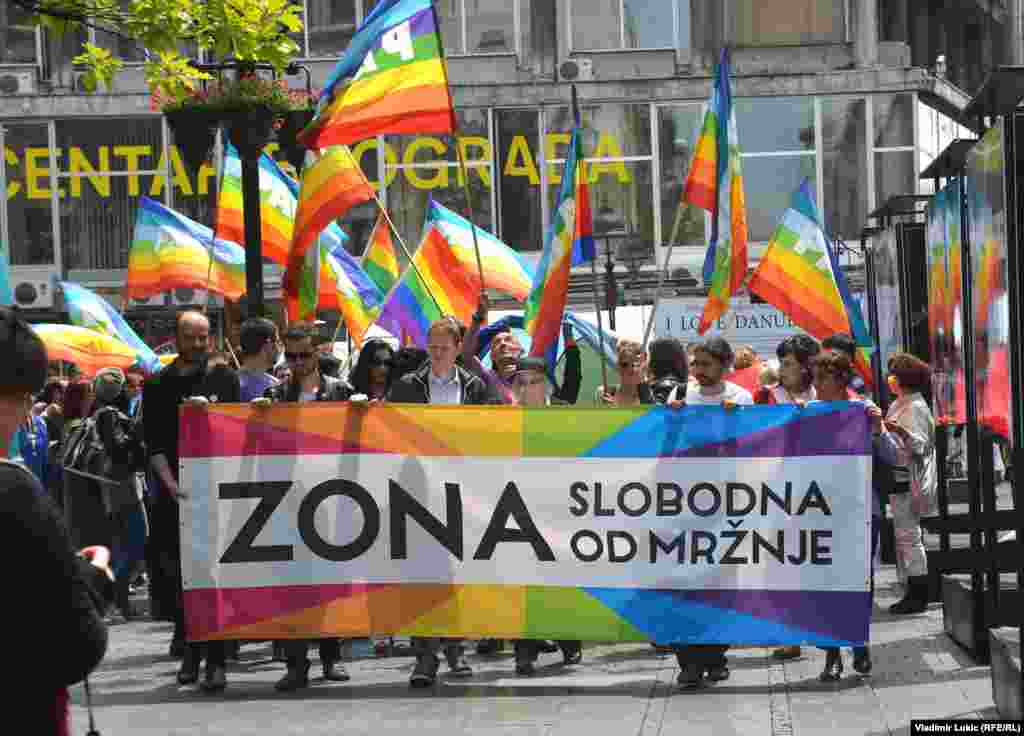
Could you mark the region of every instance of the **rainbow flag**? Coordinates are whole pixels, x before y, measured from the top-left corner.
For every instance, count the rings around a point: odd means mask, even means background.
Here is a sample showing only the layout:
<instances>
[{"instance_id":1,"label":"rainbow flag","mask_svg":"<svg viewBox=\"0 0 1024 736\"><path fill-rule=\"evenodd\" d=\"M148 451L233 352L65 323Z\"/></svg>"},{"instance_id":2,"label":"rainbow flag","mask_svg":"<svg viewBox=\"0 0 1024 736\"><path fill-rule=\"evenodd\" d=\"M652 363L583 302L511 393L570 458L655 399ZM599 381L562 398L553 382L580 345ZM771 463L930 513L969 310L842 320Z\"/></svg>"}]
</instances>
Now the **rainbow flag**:
<instances>
[{"instance_id":1,"label":"rainbow flag","mask_svg":"<svg viewBox=\"0 0 1024 736\"><path fill-rule=\"evenodd\" d=\"M84 376L89 377L93 376L101 369L115 367L124 370L135 367L142 367L139 363L139 351L117 338L89 328L74 325L56 324L36 324L31 327L45 344L49 361L61 360L75 364Z\"/></svg>"},{"instance_id":2,"label":"rainbow flag","mask_svg":"<svg viewBox=\"0 0 1024 736\"><path fill-rule=\"evenodd\" d=\"M387 295L398 281L400 276L400 271L390 228L384 216L379 214L364 255L362 266L366 273L378 288L381 294Z\"/></svg>"},{"instance_id":3,"label":"rainbow flag","mask_svg":"<svg viewBox=\"0 0 1024 736\"><path fill-rule=\"evenodd\" d=\"M341 313L354 344L361 345L367 329L372 325L380 311L384 294L344 247L341 241L332 240L325 236L320 242L321 264L319 308L332 309Z\"/></svg>"},{"instance_id":4,"label":"rainbow flag","mask_svg":"<svg viewBox=\"0 0 1024 736\"><path fill-rule=\"evenodd\" d=\"M711 213L711 237L703 269L704 280L709 286L709 294L698 330L701 335L727 310L731 296L741 288L747 269L747 227L738 134L732 102L729 74L730 69L728 49L724 47L717 69L713 94L708 106L684 187L682 199Z\"/></svg>"},{"instance_id":5,"label":"rainbow flag","mask_svg":"<svg viewBox=\"0 0 1024 736\"><path fill-rule=\"evenodd\" d=\"M377 323L406 344L425 345L430 323L444 316L454 316L467 325L478 305L481 286L474 250L471 226L468 221L438 203L431 201L420 245L413 260L417 268L407 268L404 275L385 305ZM514 251L487 231L476 227L485 282L488 287L521 301L528 296L532 280L531 269ZM441 305L434 303L431 292Z\"/></svg>"},{"instance_id":6,"label":"rainbow flag","mask_svg":"<svg viewBox=\"0 0 1024 736\"><path fill-rule=\"evenodd\" d=\"M137 334L118 311L106 300L87 288L72 282L60 282L70 321L74 325L91 329L119 340L136 350L139 366L149 373L158 372L162 367L158 357L153 351Z\"/></svg>"},{"instance_id":7,"label":"rainbow flag","mask_svg":"<svg viewBox=\"0 0 1024 736\"><path fill-rule=\"evenodd\" d=\"M261 235L263 257L282 265L287 265L299 193L299 184L285 173L269 155L263 154L259 160ZM241 161L235 148L229 142L225 147L221 181L216 216L215 236L220 239L241 244L246 242L244 230Z\"/></svg>"},{"instance_id":8,"label":"rainbow flag","mask_svg":"<svg viewBox=\"0 0 1024 736\"><path fill-rule=\"evenodd\" d=\"M214 238L212 230L146 197L141 196L129 256L129 264L126 288L128 298L146 299L156 294L176 288L190 288L214 292L230 300L238 300L245 291L245 252L238 244Z\"/></svg>"},{"instance_id":9,"label":"rainbow flag","mask_svg":"<svg viewBox=\"0 0 1024 736\"><path fill-rule=\"evenodd\" d=\"M301 269L309 250L331 223L340 218L352 207L375 197L375 192L356 162L347 146L332 146L321 158L303 168L298 204L284 285L286 290L298 288L298 281L291 283ZM318 255L314 252L312 260L318 260Z\"/></svg>"},{"instance_id":10,"label":"rainbow flag","mask_svg":"<svg viewBox=\"0 0 1024 736\"><path fill-rule=\"evenodd\" d=\"M757 268L748 282L749 290L783 311L798 326L812 336L820 340L839 333L850 333L860 347L871 348L870 338L864 345L866 331L858 305L853 300L844 276L828 243L808 181L804 180L793 196L791 207L784 213ZM870 352L866 363L859 356L856 362L859 371L870 382Z\"/></svg>"},{"instance_id":11,"label":"rainbow flag","mask_svg":"<svg viewBox=\"0 0 1024 736\"><path fill-rule=\"evenodd\" d=\"M524 319L525 327L532 340L531 356L548 356L552 369L557 358L556 348L560 338L572 266L594 259L594 242L588 185L583 170L583 154L579 113L573 86L573 105L575 122L570 141L569 154L566 160L556 210L541 259L533 280L531 291L526 301Z\"/></svg>"},{"instance_id":12,"label":"rainbow flag","mask_svg":"<svg viewBox=\"0 0 1024 736\"><path fill-rule=\"evenodd\" d=\"M437 20L432 0L381 0L359 28L325 86L320 98L316 118L300 135L299 140L310 149L318 150L330 145L352 143L383 134L455 134L456 125Z\"/></svg>"}]
</instances>

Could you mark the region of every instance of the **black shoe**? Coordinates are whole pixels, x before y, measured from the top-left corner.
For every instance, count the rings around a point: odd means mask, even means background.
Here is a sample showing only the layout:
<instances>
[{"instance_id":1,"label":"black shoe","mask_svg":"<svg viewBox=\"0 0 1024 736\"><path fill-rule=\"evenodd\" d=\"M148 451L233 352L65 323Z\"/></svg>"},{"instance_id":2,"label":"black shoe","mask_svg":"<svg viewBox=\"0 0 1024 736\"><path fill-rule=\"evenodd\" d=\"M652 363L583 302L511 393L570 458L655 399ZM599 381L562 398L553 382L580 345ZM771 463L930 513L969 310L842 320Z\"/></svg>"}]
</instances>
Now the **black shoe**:
<instances>
[{"instance_id":1,"label":"black shoe","mask_svg":"<svg viewBox=\"0 0 1024 736\"><path fill-rule=\"evenodd\" d=\"M226 659L237 662L240 660L240 650L242 642L237 640L234 640L225 642L225 655Z\"/></svg>"},{"instance_id":2,"label":"black shoe","mask_svg":"<svg viewBox=\"0 0 1024 736\"><path fill-rule=\"evenodd\" d=\"M449 676L453 678L462 679L471 677L473 673L472 669L468 664L463 656L460 654L456 656L446 656L449 670Z\"/></svg>"},{"instance_id":3,"label":"black shoe","mask_svg":"<svg viewBox=\"0 0 1024 736\"><path fill-rule=\"evenodd\" d=\"M427 654L418 656L416 664L410 679L410 687L419 689L430 687L434 685L439 667L439 660L435 655Z\"/></svg>"},{"instance_id":4,"label":"black shoe","mask_svg":"<svg viewBox=\"0 0 1024 736\"><path fill-rule=\"evenodd\" d=\"M275 685L275 689L279 692L291 692L308 687L309 683L309 676L310 662L307 661L300 664L289 665L287 672Z\"/></svg>"},{"instance_id":5,"label":"black shoe","mask_svg":"<svg viewBox=\"0 0 1024 736\"><path fill-rule=\"evenodd\" d=\"M895 615L903 615L921 613L927 610L929 589L927 576L914 576L908 578L906 594L904 598L889 608L889 613Z\"/></svg>"},{"instance_id":6,"label":"black shoe","mask_svg":"<svg viewBox=\"0 0 1024 736\"><path fill-rule=\"evenodd\" d=\"M582 644L574 644L576 645L564 647L562 651L564 665L569 666L579 664L582 660Z\"/></svg>"},{"instance_id":7,"label":"black shoe","mask_svg":"<svg viewBox=\"0 0 1024 736\"><path fill-rule=\"evenodd\" d=\"M826 650L826 660L824 668L818 678L823 682L833 682L837 681L841 678L843 670L843 664L841 654L839 648L830 648Z\"/></svg>"},{"instance_id":8,"label":"black shoe","mask_svg":"<svg viewBox=\"0 0 1024 736\"><path fill-rule=\"evenodd\" d=\"M132 621L135 617L135 613L131 605L129 583L128 578L124 578L115 585L115 605L126 621Z\"/></svg>"},{"instance_id":9,"label":"black shoe","mask_svg":"<svg viewBox=\"0 0 1024 736\"><path fill-rule=\"evenodd\" d=\"M483 639L478 642L476 648L476 653L480 655L493 655L504 649L504 640L488 639Z\"/></svg>"},{"instance_id":10,"label":"black shoe","mask_svg":"<svg viewBox=\"0 0 1024 736\"><path fill-rule=\"evenodd\" d=\"M559 647L557 643L549 640L542 640L537 643L537 650L539 653L552 654L559 651Z\"/></svg>"},{"instance_id":11,"label":"black shoe","mask_svg":"<svg viewBox=\"0 0 1024 736\"><path fill-rule=\"evenodd\" d=\"M196 683L199 678L200 658L190 651L184 651L182 655L182 663L177 675L177 682L181 685L191 685Z\"/></svg>"},{"instance_id":12,"label":"black shoe","mask_svg":"<svg viewBox=\"0 0 1024 736\"><path fill-rule=\"evenodd\" d=\"M866 645L865 647L856 647L853 651L853 667L856 672L863 675L869 674L872 669L872 662L869 649Z\"/></svg>"},{"instance_id":13,"label":"black shoe","mask_svg":"<svg viewBox=\"0 0 1024 736\"><path fill-rule=\"evenodd\" d=\"M516 674L520 676L530 676L535 674L535 666L533 661L522 659L523 660L517 659L516 666Z\"/></svg>"},{"instance_id":14,"label":"black shoe","mask_svg":"<svg viewBox=\"0 0 1024 736\"><path fill-rule=\"evenodd\" d=\"M201 684L201 688L204 692L213 693L222 691L227 687L225 666L219 665L211 665L207 664L204 681Z\"/></svg>"},{"instance_id":15,"label":"black shoe","mask_svg":"<svg viewBox=\"0 0 1024 736\"><path fill-rule=\"evenodd\" d=\"M185 653L185 640L174 638L170 644L169 649L169 656L174 659L181 659Z\"/></svg>"},{"instance_id":16,"label":"black shoe","mask_svg":"<svg viewBox=\"0 0 1024 736\"><path fill-rule=\"evenodd\" d=\"M351 678L343 664L339 662L323 662L323 674L324 680L334 682L348 682Z\"/></svg>"},{"instance_id":17,"label":"black shoe","mask_svg":"<svg viewBox=\"0 0 1024 736\"><path fill-rule=\"evenodd\" d=\"M684 689L691 689L699 687L703 678L703 669L700 665L694 664L687 664L682 666L680 673L677 678L677 684Z\"/></svg>"},{"instance_id":18,"label":"black shoe","mask_svg":"<svg viewBox=\"0 0 1024 736\"><path fill-rule=\"evenodd\" d=\"M727 680L730 676L730 671L727 665L723 663L711 666L706 668L706 676L708 680L715 682Z\"/></svg>"}]
</instances>

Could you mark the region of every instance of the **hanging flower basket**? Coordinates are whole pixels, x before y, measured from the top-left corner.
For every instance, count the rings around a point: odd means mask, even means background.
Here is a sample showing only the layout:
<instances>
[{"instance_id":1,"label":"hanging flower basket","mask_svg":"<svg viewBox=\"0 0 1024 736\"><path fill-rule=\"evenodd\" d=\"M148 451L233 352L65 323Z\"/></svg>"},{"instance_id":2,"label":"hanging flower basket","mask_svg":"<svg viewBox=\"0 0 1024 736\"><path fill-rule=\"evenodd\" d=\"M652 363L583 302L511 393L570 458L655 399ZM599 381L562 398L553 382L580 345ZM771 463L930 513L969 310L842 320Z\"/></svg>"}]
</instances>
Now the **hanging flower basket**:
<instances>
[{"instance_id":1,"label":"hanging flower basket","mask_svg":"<svg viewBox=\"0 0 1024 736\"><path fill-rule=\"evenodd\" d=\"M277 130L277 139L281 150L285 157L297 172L301 171L307 149L297 139L299 133L312 122L314 115L314 110L310 109L289 111L283 116L280 126Z\"/></svg>"},{"instance_id":2,"label":"hanging flower basket","mask_svg":"<svg viewBox=\"0 0 1024 736\"><path fill-rule=\"evenodd\" d=\"M174 141L185 165L191 173L196 174L209 158L214 143L219 122L218 116L211 111L186 107L164 112L168 124L174 135Z\"/></svg>"},{"instance_id":3,"label":"hanging flower basket","mask_svg":"<svg viewBox=\"0 0 1024 736\"><path fill-rule=\"evenodd\" d=\"M269 107L261 105L255 105L249 108L230 112L224 116L230 140L243 158L258 158L263 149L271 138L275 119L280 115Z\"/></svg>"}]
</instances>

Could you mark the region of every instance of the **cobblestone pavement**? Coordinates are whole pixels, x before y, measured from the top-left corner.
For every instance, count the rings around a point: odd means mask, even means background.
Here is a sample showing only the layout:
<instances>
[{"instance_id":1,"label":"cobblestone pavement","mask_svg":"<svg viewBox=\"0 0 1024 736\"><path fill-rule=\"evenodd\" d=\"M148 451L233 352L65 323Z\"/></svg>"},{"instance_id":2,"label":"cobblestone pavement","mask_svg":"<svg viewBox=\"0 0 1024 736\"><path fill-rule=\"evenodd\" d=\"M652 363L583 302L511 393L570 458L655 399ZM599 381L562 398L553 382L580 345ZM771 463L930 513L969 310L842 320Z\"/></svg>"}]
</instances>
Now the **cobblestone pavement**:
<instances>
[{"instance_id":1,"label":"cobblestone pavement","mask_svg":"<svg viewBox=\"0 0 1024 736\"><path fill-rule=\"evenodd\" d=\"M171 625L143 620L113 626L108 657L91 679L98 728L104 736L156 734L376 734L432 733L531 736L626 736L763 734L773 736L864 734L873 735L908 734L910 718L995 718L988 666L978 666L942 632L942 606L934 603L926 614L895 618L883 612L898 596L893 567L880 570L872 635L874 674L863 678L853 673L848 651L844 653L846 672L841 682L827 685L817 680L825 655L815 648L804 648L802 659L782 664L773 661L767 648L733 649L730 654L731 679L693 692L681 692L675 687L676 659L641 645L588 645L582 665L563 669L560 655L544 655L534 678L516 678L511 650L492 657L470 656L474 678L448 682L442 676L433 690L411 691L407 684L413 661L406 657L375 658L365 646L349 664L352 681L342 684L318 682L319 664L313 661L313 687L297 694L280 695L272 688L285 666L271 661L269 644L246 644L239 663L229 663L229 687L214 697L174 682L178 663L167 656ZM87 730L82 686L72 688L74 734Z\"/></svg>"}]
</instances>

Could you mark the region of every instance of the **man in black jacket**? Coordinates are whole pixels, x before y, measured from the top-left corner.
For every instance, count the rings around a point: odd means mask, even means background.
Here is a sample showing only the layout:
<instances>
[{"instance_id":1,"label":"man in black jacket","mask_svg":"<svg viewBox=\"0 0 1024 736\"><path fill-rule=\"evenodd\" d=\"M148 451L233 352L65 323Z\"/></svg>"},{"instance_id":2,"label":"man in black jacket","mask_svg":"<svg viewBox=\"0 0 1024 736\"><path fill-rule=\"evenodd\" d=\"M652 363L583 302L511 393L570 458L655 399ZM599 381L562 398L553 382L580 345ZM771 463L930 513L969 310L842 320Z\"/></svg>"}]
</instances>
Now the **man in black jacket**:
<instances>
[{"instance_id":1,"label":"man in black jacket","mask_svg":"<svg viewBox=\"0 0 1024 736\"><path fill-rule=\"evenodd\" d=\"M221 401L237 401L240 394L237 375L228 369L207 370L210 324L204 315L195 311L185 311L178 316L176 326L177 359L146 383L143 393L143 426L150 466L156 487L150 539L167 567L176 587L175 624L172 654L184 644L185 617L181 574L180 503L189 499L189 490L178 486L179 455L178 450L178 407L184 403L199 403L215 396ZM196 644L184 645L183 660L177 679L183 685L197 683L201 658L205 647L206 670L202 688L210 693L226 688L225 642L209 642L204 645Z\"/></svg>"},{"instance_id":2,"label":"man in black jacket","mask_svg":"<svg viewBox=\"0 0 1024 736\"><path fill-rule=\"evenodd\" d=\"M291 370L291 380L268 388L264 398L274 402L345 401L351 397L352 389L346 382L322 374L319 367L319 356L314 346L313 335L303 327L293 327L286 332L284 339L286 361ZM275 686L278 691L289 692L309 686L309 640L293 640L284 645L286 653L287 673ZM335 638L318 639L319 651L325 681L347 682L350 678L342 663L341 641Z\"/></svg>"},{"instance_id":3,"label":"man in black jacket","mask_svg":"<svg viewBox=\"0 0 1024 736\"><path fill-rule=\"evenodd\" d=\"M442 405L483 405L500 403L497 397L479 377L455 364L462 346L462 334L458 323L450 317L433 322L428 333L428 345L429 361L419 370L404 376L392 385L388 401L395 403L437 404ZM444 648L451 676L462 678L472 676L472 670L464 660L462 643L460 639L414 638L413 645L417 652L417 662L410 680L410 685L415 688L429 687L434 684L439 666L438 652Z\"/></svg>"}]
</instances>

